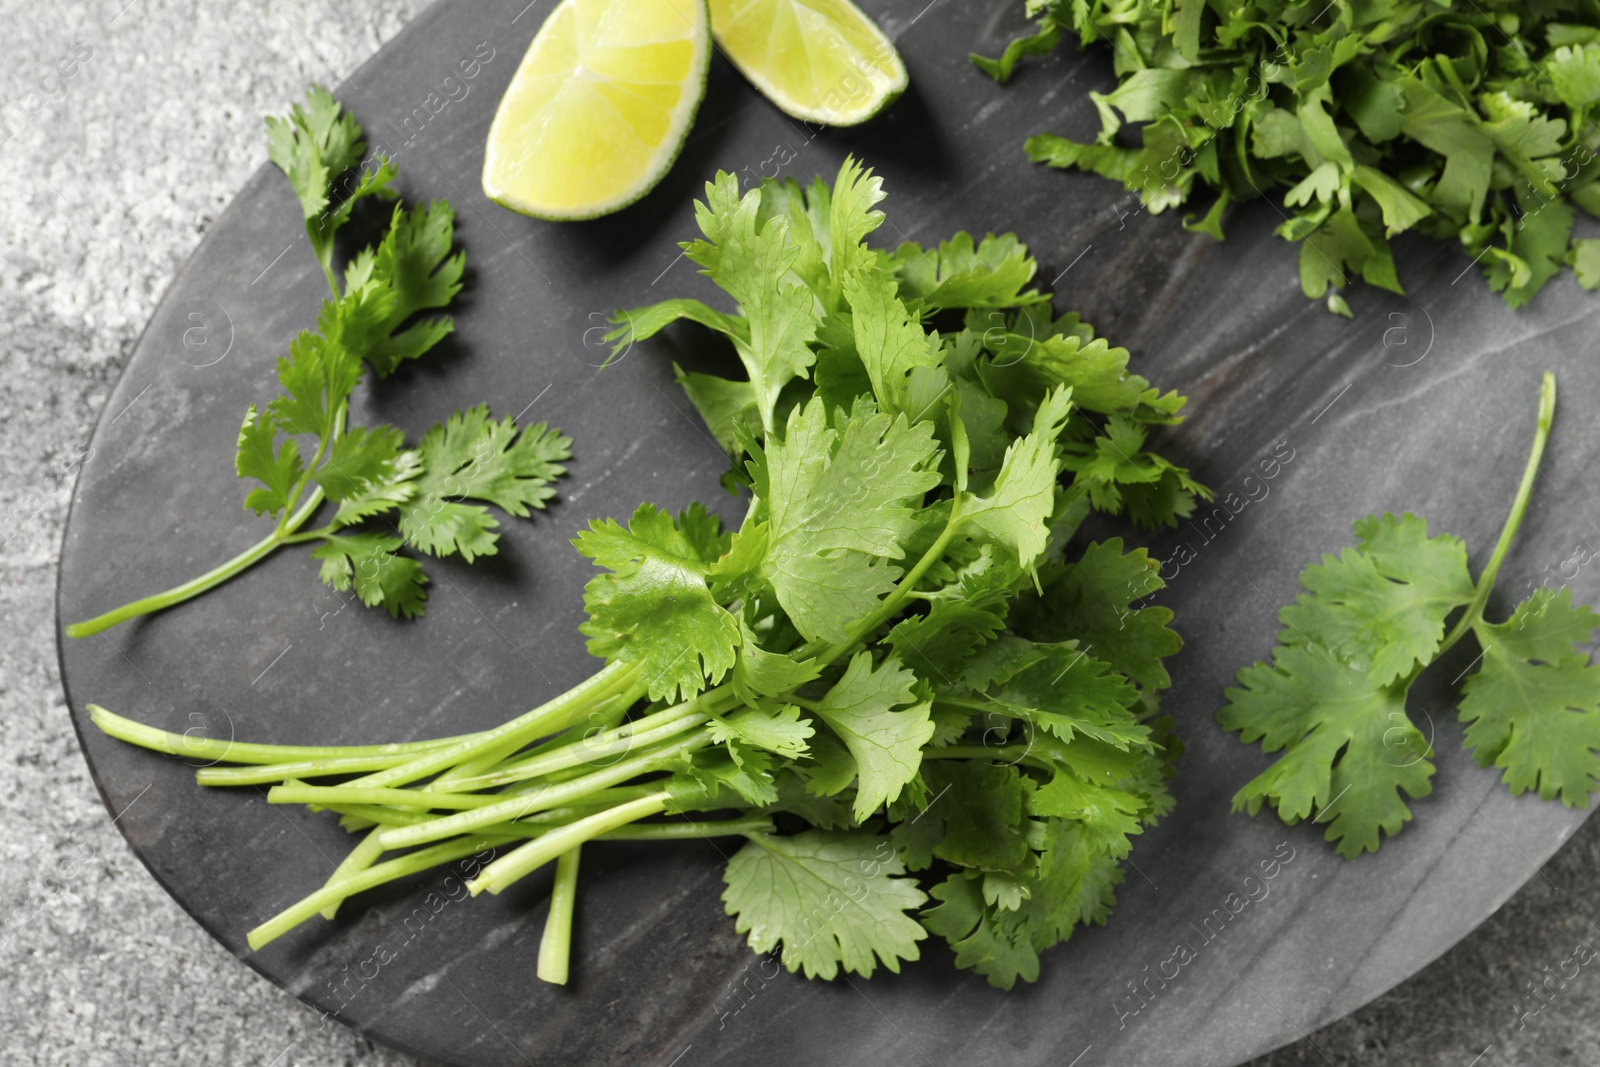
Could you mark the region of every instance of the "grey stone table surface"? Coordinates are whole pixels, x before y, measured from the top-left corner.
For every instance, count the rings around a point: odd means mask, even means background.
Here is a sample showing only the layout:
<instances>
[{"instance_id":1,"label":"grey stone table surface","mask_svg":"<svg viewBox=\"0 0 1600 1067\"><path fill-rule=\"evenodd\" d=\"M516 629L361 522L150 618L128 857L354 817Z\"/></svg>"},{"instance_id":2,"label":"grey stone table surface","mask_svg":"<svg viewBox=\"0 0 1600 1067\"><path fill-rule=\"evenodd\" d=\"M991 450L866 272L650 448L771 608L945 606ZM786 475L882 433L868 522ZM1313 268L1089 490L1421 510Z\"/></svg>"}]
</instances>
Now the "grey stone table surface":
<instances>
[{"instance_id":1,"label":"grey stone table surface","mask_svg":"<svg viewBox=\"0 0 1600 1067\"><path fill-rule=\"evenodd\" d=\"M271 0L255 5L112 0L44 5L5 0L0 93L0 420L0 738L8 772L0 786L6 819L0 835L0 976L0 1062L62 1064L410 1064L416 1061L375 1046L316 1014L244 967L189 919L134 858L101 806L66 722L54 648L55 569L72 481L95 420L157 299L213 220L264 159L260 116L279 111L312 80L337 83L425 6L422 0L337 6L329 0ZM1600 913L1590 875L1600 857L1600 823L1590 821L1510 903L1462 943L1405 984L1353 1015L1251 1065L1338 1064L1486 1067L1495 1064L1600 1063L1600 983L1585 972L1543 1005L1523 991L1593 934Z\"/></svg>"}]
</instances>

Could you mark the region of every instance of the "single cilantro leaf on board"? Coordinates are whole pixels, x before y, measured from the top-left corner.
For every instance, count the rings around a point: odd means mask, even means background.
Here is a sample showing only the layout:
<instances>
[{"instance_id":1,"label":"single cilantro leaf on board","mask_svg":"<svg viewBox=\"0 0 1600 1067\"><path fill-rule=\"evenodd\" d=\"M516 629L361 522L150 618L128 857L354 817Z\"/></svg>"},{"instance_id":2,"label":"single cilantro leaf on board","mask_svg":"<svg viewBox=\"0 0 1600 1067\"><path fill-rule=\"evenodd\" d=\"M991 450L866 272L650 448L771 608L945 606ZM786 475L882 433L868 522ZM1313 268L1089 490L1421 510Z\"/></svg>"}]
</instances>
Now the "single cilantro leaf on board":
<instances>
[{"instance_id":1,"label":"single cilantro leaf on board","mask_svg":"<svg viewBox=\"0 0 1600 1067\"><path fill-rule=\"evenodd\" d=\"M1260 663L1239 671L1240 687L1227 690L1229 702L1218 714L1225 729L1238 731L1246 744L1260 741L1266 753L1286 753L1235 795L1232 808L1253 813L1269 802L1290 825L1306 817L1327 825L1325 835L1347 858L1378 849L1381 833L1394 836L1412 816L1402 794L1418 799L1431 793L1431 746L1405 713L1405 689L1376 681L1371 673L1334 658L1326 648L1283 643L1274 650L1272 665Z\"/></svg>"},{"instance_id":2,"label":"single cilantro leaf on board","mask_svg":"<svg viewBox=\"0 0 1600 1067\"><path fill-rule=\"evenodd\" d=\"M427 597L424 587L428 580L417 561L399 553L403 542L398 538L371 531L329 534L311 551L312 557L323 561L320 574L323 581L339 591L354 589L364 605L383 606L391 616L411 618L423 614Z\"/></svg>"},{"instance_id":3,"label":"single cilantro leaf on board","mask_svg":"<svg viewBox=\"0 0 1600 1067\"><path fill-rule=\"evenodd\" d=\"M686 699L722 678L734 664L742 635L738 619L718 603L707 584L702 547L665 513L646 503L637 510L626 531L613 520L596 521L574 541L580 552L614 573L597 575L586 586L585 605L591 617L579 629L589 637L589 651L603 658L641 664L642 679L653 699Z\"/></svg>"},{"instance_id":4,"label":"single cilantro leaf on board","mask_svg":"<svg viewBox=\"0 0 1600 1067\"><path fill-rule=\"evenodd\" d=\"M1570 587L1554 591L1541 586L1501 624L1480 621L1472 628L1483 650L1481 664L1466 680L1460 707L1462 720L1467 723L1466 742L1480 765L1501 767L1505 783L1514 795L1536 789L1545 801L1559 797L1566 806L1582 806L1600 784L1600 666L1591 665L1581 646L1587 644L1600 618L1590 607L1574 605Z\"/></svg>"},{"instance_id":5,"label":"single cilantro leaf on board","mask_svg":"<svg viewBox=\"0 0 1600 1067\"><path fill-rule=\"evenodd\" d=\"M782 962L790 972L803 971L807 977L834 978L841 970L869 978L879 964L898 974L901 960L916 961L927 931L907 913L922 906L928 897L908 878L885 838L870 834L811 830L791 836L757 835L728 861L723 902L752 949L763 954L781 945Z\"/></svg>"},{"instance_id":6,"label":"single cilantro leaf on board","mask_svg":"<svg viewBox=\"0 0 1600 1067\"><path fill-rule=\"evenodd\" d=\"M401 505L399 527L409 543L434 556L461 554L467 561L497 552L497 522L482 505L463 503L468 500L490 502L516 517L526 517L532 509L542 509L555 492L549 483L566 472L560 462L570 457L571 440L542 422L518 430L510 417L498 421L491 418L487 404L457 413L429 430L416 449L422 467L413 497Z\"/></svg>"},{"instance_id":7,"label":"single cilantro leaf on board","mask_svg":"<svg viewBox=\"0 0 1600 1067\"><path fill-rule=\"evenodd\" d=\"M1447 534L1428 538L1426 521L1408 513L1401 516L1368 517L1354 524L1359 544L1302 571L1300 582L1309 591L1279 613L1285 628L1278 638L1285 643L1315 644L1357 672L1370 672L1375 685L1385 685L1433 659L1443 638L1445 617L1472 599L1474 586L1468 572L1466 549L1460 539Z\"/></svg>"},{"instance_id":8,"label":"single cilantro leaf on board","mask_svg":"<svg viewBox=\"0 0 1600 1067\"><path fill-rule=\"evenodd\" d=\"M844 674L814 706L815 713L842 740L854 761L858 781L854 812L858 821L865 820L884 803L894 800L917 775L922 747L933 733L928 704L918 699L915 690L916 678L892 655L874 670L871 653L863 649L852 657Z\"/></svg>"}]
</instances>

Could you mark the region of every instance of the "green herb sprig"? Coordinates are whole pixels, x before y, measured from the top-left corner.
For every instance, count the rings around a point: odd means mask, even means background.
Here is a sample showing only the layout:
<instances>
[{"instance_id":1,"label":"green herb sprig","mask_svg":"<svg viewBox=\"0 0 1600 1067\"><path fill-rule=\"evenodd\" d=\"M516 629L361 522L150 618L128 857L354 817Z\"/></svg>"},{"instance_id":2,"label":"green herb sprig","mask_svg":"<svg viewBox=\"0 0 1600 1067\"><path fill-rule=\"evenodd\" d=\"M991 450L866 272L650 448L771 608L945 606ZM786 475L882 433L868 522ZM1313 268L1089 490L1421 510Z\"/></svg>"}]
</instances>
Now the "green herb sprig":
<instances>
[{"instance_id":1,"label":"green herb sprig","mask_svg":"<svg viewBox=\"0 0 1600 1067\"><path fill-rule=\"evenodd\" d=\"M1377 849L1412 817L1404 797L1427 797L1435 771L1432 745L1407 714L1407 695L1419 677L1457 643L1471 637L1480 650L1461 683L1459 713L1479 766L1497 766L1513 795L1530 791L1582 807L1600 784L1600 671L1583 648L1600 622L1600 614L1574 603L1570 588L1539 587L1498 624L1483 617L1495 583L1526 511L1554 418L1556 379L1546 372L1541 386L1536 436L1506 523L1477 580L1470 578L1464 542L1449 534L1428 537L1426 520L1410 514L1369 516L1355 524L1358 544L1305 569L1300 582L1309 592L1278 612L1283 626L1270 662L1244 668L1219 717L1224 727L1283 756L1237 793L1233 807L1255 814L1267 803L1290 825L1304 818L1327 825L1325 834L1347 858Z\"/></svg>"},{"instance_id":2,"label":"green herb sprig","mask_svg":"<svg viewBox=\"0 0 1600 1067\"><path fill-rule=\"evenodd\" d=\"M1156 390L1076 316L1054 317L1046 296L1029 289L1036 265L1016 238L958 235L935 249L872 250L864 240L883 223L881 181L849 160L833 184L768 183L741 196L735 175L719 174L696 209L703 236L685 251L734 302L732 312L681 298L619 314L619 349L683 319L722 335L737 354L744 376L679 375L752 497L742 524L728 532L699 504L676 515L644 503L626 523L597 519L574 543L600 570L586 589L588 647L607 664L586 682L492 731L388 746L293 747L193 741L92 708L99 728L136 745L240 765L200 770L202 785L272 785L267 800L329 809L362 839L324 887L250 932L257 949L365 888L490 848L499 852L469 887L498 893L546 863L558 863L538 974L566 981L579 851L588 841L737 837L722 899L753 947L812 977L898 969L931 933L948 939L960 963L1002 987L1038 976L1040 952L1108 915L1134 836L1171 807L1165 784L1179 748L1157 700L1171 682L1162 662L1181 645L1165 608L1132 605L1163 587L1150 557L1114 539L1066 549L1091 510L1173 525L1209 492L1143 444L1149 429L1178 420L1183 398Z\"/></svg>"},{"instance_id":3,"label":"green herb sprig","mask_svg":"<svg viewBox=\"0 0 1600 1067\"><path fill-rule=\"evenodd\" d=\"M555 494L549 483L563 473L571 441L542 422L519 431L511 418L494 420L485 405L461 412L433 427L416 447L406 447L402 431L392 425L347 426L349 399L368 368L381 378L431 350L454 329L448 316L417 317L447 306L460 289L466 254L451 254L454 215L445 200L410 209L396 205L383 240L358 252L339 279L333 265L335 237L362 199L397 200L392 161L363 169L351 194L335 206L330 199L336 182L360 164L366 149L359 127L326 90L316 86L288 117L267 119L269 158L287 175L301 205L307 236L333 292L318 314L316 331L302 330L276 365L283 395L247 409L236 443L236 473L254 483L243 505L276 525L258 544L188 582L64 628L69 637L87 637L127 620L182 603L226 581L287 544L311 544L324 582L396 617L423 614L427 578L418 560L401 552L403 544L435 556L459 554L467 561L497 552L497 522L484 503L524 518ZM326 500L337 505L330 522L310 530L302 529Z\"/></svg>"}]
</instances>

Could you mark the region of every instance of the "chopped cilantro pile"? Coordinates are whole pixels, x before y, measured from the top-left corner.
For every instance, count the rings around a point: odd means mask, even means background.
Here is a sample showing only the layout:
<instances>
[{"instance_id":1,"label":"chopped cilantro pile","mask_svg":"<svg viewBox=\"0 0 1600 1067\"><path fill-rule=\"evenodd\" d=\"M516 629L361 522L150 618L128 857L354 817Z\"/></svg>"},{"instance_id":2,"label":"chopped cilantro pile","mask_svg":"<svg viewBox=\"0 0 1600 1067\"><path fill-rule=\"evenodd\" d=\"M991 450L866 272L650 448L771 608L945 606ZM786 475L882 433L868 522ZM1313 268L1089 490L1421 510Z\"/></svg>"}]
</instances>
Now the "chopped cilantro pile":
<instances>
[{"instance_id":1,"label":"chopped cilantro pile","mask_svg":"<svg viewBox=\"0 0 1600 1067\"><path fill-rule=\"evenodd\" d=\"M1045 54L1070 32L1084 46L1110 44L1119 85L1110 93L1091 93L1103 125L1092 143L1043 132L1025 143L1030 159L1059 167L1075 167L1120 181L1154 213L1180 206L1207 191L1216 194L1202 218L1184 224L1222 239L1221 217L1228 203L1268 196L1282 205L1281 237L1300 243L1299 270L1303 292L1342 314L1351 313L1339 291L1355 278L1401 293L1389 240L1406 229L1459 244L1511 307L1522 307L1567 263L1585 288L1600 287L1600 240L1572 237L1577 209L1600 216L1600 134L1592 115L1600 96L1600 8L1570 0L1551 3L1393 0L1373 4L1255 0L1231 7L1185 0L1028 0L1038 32L1013 42L999 59L973 58L987 73L1004 82L1024 56Z\"/></svg>"},{"instance_id":2,"label":"chopped cilantro pile","mask_svg":"<svg viewBox=\"0 0 1600 1067\"><path fill-rule=\"evenodd\" d=\"M494 420L485 405L457 414L430 430L417 447L407 447L402 431L391 425L347 427L349 399L368 368L381 378L431 350L454 329L448 316L418 317L447 306L460 289L466 255L452 252L454 215L445 200L410 209L396 204L381 242L358 251L340 278L334 270L335 238L362 199L397 200L394 165L386 159L361 170L349 195L334 205L335 185L360 165L366 149L359 126L325 89L315 86L287 118L267 118L269 159L287 175L301 206L307 236L332 291L318 313L316 330L302 330L276 364L282 395L247 407L236 445L236 473L254 484L243 506L276 522L271 533L255 546L194 580L66 628L69 637L91 636L120 622L183 602L232 577L284 545L310 542L324 582L398 618L423 614L427 579L418 560L400 551L407 544L434 557L459 553L467 561L497 551L497 522L485 503L524 518L555 494L549 483L563 473L571 441L542 423L519 430L511 419ZM329 523L301 530L326 500L337 506Z\"/></svg>"},{"instance_id":3,"label":"chopped cilantro pile","mask_svg":"<svg viewBox=\"0 0 1600 1067\"><path fill-rule=\"evenodd\" d=\"M730 456L751 501L739 529L727 531L699 504L674 515L647 502L626 521L596 520L574 542L599 570L586 589L588 648L607 664L589 680L497 729L462 737L384 746L316 747L216 744L152 729L94 708L101 729L133 743L231 764L199 771L203 785L273 785L267 799L334 811L361 840L327 885L250 933L257 948L364 888L492 847L498 854L470 887L497 893L538 867L559 860L538 973L565 982L579 849L592 839L744 838L727 865L724 904L751 946L812 977L899 969L932 933L952 944L958 961L1002 988L1038 976L1040 952L1108 915L1134 838L1171 806L1165 784L1179 747L1156 701L1171 682L1162 662L1181 645L1165 608L1135 605L1163 587L1150 557L1115 538L1068 550L1074 532L1093 510L1148 526L1177 523L1207 491L1145 445L1150 429L1177 421L1184 400L1129 371L1127 357L1030 287L1036 265L1016 238L959 234L935 249L874 250L865 241L882 223L880 181L851 160L832 184L768 183L743 195L730 173L709 183L688 254L730 298L731 311L680 298L618 314L617 346L639 342L676 321L738 358L738 376L681 373L683 385Z\"/></svg>"},{"instance_id":4,"label":"chopped cilantro pile","mask_svg":"<svg viewBox=\"0 0 1600 1067\"><path fill-rule=\"evenodd\" d=\"M1526 509L1553 418L1556 382L1544 375L1536 439L1508 521L1483 572L1473 581L1463 541L1448 534L1429 537L1425 520L1412 515L1369 517L1354 524L1358 544L1305 569L1300 581L1308 591L1278 613L1283 625L1271 661L1243 669L1219 716L1225 728L1282 756L1235 795L1234 808L1257 813L1266 802L1290 825L1305 817L1326 825L1325 835L1347 858L1378 849L1382 836L1397 834L1412 816L1405 799L1428 796L1435 771L1431 743L1407 714L1407 693L1420 675L1469 633L1481 652L1463 673L1459 706L1466 742L1481 766L1496 766L1513 795L1536 790L1542 798L1582 807L1600 783L1600 666L1592 665L1586 647L1600 619L1589 607L1574 604L1570 588L1538 587L1499 624L1484 619L1484 607Z\"/></svg>"}]
</instances>

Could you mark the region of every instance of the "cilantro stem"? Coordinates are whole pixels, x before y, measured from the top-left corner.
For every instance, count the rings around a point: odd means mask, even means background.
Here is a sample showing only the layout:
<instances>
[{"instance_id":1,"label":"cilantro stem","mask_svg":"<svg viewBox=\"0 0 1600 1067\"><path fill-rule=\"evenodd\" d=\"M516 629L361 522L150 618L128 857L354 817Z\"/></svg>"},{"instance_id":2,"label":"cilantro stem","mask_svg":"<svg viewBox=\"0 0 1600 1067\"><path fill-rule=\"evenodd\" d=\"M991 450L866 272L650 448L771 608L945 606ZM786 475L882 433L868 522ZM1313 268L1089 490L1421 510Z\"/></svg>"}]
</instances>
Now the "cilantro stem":
<instances>
[{"instance_id":1,"label":"cilantro stem","mask_svg":"<svg viewBox=\"0 0 1600 1067\"><path fill-rule=\"evenodd\" d=\"M232 787L284 782L290 779L300 779L337 774L370 772L389 768L412 758L411 753L403 753L363 756L346 756L238 767L202 767L196 773L196 784L210 787Z\"/></svg>"},{"instance_id":2,"label":"cilantro stem","mask_svg":"<svg viewBox=\"0 0 1600 1067\"><path fill-rule=\"evenodd\" d=\"M332 529L326 527L302 535L298 532L325 499L321 486L315 486L301 505L300 500L311 480L330 442L342 434L348 407L346 400L335 413L328 435L321 440L304 477L292 492L272 533L251 548L197 577L161 593L135 600L94 618L64 627L66 635L73 638L92 636L124 621L171 607L195 597L226 581L285 545L316 539Z\"/></svg>"},{"instance_id":3,"label":"cilantro stem","mask_svg":"<svg viewBox=\"0 0 1600 1067\"><path fill-rule=\"evenodd\" d=\"M319 786L292 781L275 786L268 792L267 801L274 804L299 804L318 805L334 802L428 809L440 808L463 811L485 808L503 802L498 795L477 793L463 794L377 787Z\"/></svg>"},{"instance_id":4,"label":"cilantro stem","mask_svg":"<svg viewBox=\"0 0 1600 1067\"><path fill-rule=\"evenodd\" d=\"M1491 557L1478 578L1473 597L1463 614L1440 646L1441 655L1461 639L1481 618L1499 571L1523 520L1553 422L1556 399L1556 378L1548 371L1543 374L1540 391L1536 432L1519 487Z\"/></svg>"},{"instance_id":5,"label":"cilantro stem","mask_svg":"<svg viewBox=\"0 0 1600 1067\"><path fill-rule=\"evenodd\" d=\"M571 689L534 709L491 730L465 738L452 745L432 751L404 764L358 779L348 784L367 786L396 786L406 784L450 768L491 749L500 748L514 740L520 740L518 747L542 735L564 729L592 702L609 698L619 692L638 692L634 699L643 693L637 683L639 666L619 661L608 665Z\"/></svg>"},{"instance_id":6,"label":"cilantro stem","mask_svg":"<svg viewBox=\"0 0 1600 1067\"><path fill-rule=\"evenodd\" d=\"M551 772L598 761L620 754L624 755L636 747L644 747L694 728L710 719L704 711L686 715L674 707L623 725L591 737L578 739L550 752L513 762L474 776L456 778L449 784L462 791L489 788L537 777ZM675 713L664 721L651 724L653 720L670 712Z\"/></svg>"},{"instance_id":7,"label":"cilantro stem","mask_svg":"<svg viewBox=\"0 0 1600 1067\"><path fill-rule=\"evenodd\" d=\"M569 804L597 790L625 782L643 773L659 769L664 762L706 746L713 741L709 734L697 733L689 737L571 780L555 784L538 783L538 791L507 796L490 794L488 805L431 820L425 824L382 831L384 847L393 849L432 842L457 834L474 831L497 822L513 820L535 812Z\"/></svg>"},{"instance_id":8,"label":"cilantro stem","mask_svg":"<svg viewBox=\"0 0 1600 1067\"><path fill-rule=\"evenodd\" d=\"M529 842L490 863L467 887L474 896L486 889L495 895L527 874L567 851L603 833L665 810L670 795L665 790L575 821Z\"/></svg>"},{"instance_id":9,"label":"cilantro stem","mask_svg":"<svg viewBox=\"0 0 1600 1067\"><path fill-rule=\"evenodd\" d=\"M66 636L76 638L95 635L124 621L168 608L196 597L235 576L288 542L286 538L306 522L323 500L323 491L318 487L282 529L278 529L251 548L197 577L163 592L132 601L104 614L65 627Z\"/></svg>"},{"instance_id":10,"label":"cilantro stem","mask_svg":"<svg viewBox=\"0 0 1600 1067\"><path fill-rule=\"evenodd\" d=\"M244 764L272 764L316 758L364 758L393 755L413 755L441 749L478 736L469 735L431 740L362 746L290 746L228 741L175 733L151 727L115 714L98 705L90 704L88 709L95 725L106 734L137 746L174 756L220 760Z\"/></svg>"},{"instance_id":11,"label":"cilantro stem","mask_svg":"<svg viewBox=\"0 0 1600 1067\"><path fill-rule=\"evenodd\" d=\"M335 906L350 896L393 880L476 854L484 849L505 844L509 839L502 837L474 837L457 840L412 852L392 860L377 864L334 885L326 885L250 931L247 936L248 945L256 951L331 906Z\"/></svg>"},{"instance_id":12,"label":"cilantro stem","mask_svg":"<svg viewBox=\"0 0 1600 1067\"><path fill-rule=\"evenodd\" d=\"M424 788L433 790L444 789L463 791L462 783L472 780L501 768L507 759L520 755L524 758L561 749L567 749L588 737L593 731L586 731L574 739L570 729L527 751L524 743L507 744L503 742L447 770ZM587 717L591 723L599 720L602 730L615 727L638 698L634 690L609 697L590 709ZM590 760L580 759L565 766L574 766Z\"/></svg>"},{"instance_id":13,"label":"cilantro stem","mask_svg":"<svg viewBox=\"0 0 1600 1067\"><path fill-rule=\"evenodd\" d=\"M568 982L572 926L577 890L577 881L581 849L581 845L572 848L558 857L547 919L539 951L536 972L538 979L553 984L564 985Z\"/></svg>"},{"instance_id":14,"label":"cilantro stem","mask_svg":"<svg viewBox=\"0 0 1600 1067\"><path fill-rule=\"evenodd\" d=\"M275 532L280 541L296 530L304 518L290 527L291 516L307 486L310 485L331 442L342 436L348 411L348 399L344 399L338 406L328 427L328 431L319 440L317 448L302 477L289 496ZM313 491L312 499L320 502L324 493L319 484ZM336 300L339 294L335 287Z\"/></svg>"},{"instance_id":15,"label":"cilantro stem","mask_svg":"<svg viewBox=\"0 0 1600 1067\"><path fill-rule=\"evenodd\" d=\"M343 888L356 874L369 868L381 857L383 850L378 839L378 832L374 829L368 833L356 847L352 849L335 869L325 885L331 888ZM323 909L321 913L324 919L334 920L342 900Z\"/></svg>"}]
</instances>

